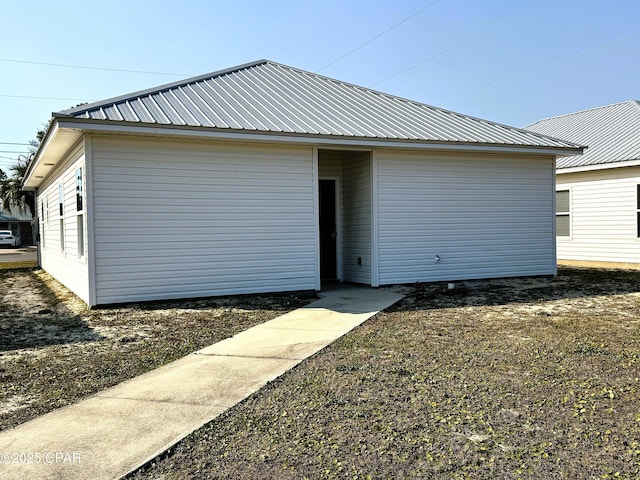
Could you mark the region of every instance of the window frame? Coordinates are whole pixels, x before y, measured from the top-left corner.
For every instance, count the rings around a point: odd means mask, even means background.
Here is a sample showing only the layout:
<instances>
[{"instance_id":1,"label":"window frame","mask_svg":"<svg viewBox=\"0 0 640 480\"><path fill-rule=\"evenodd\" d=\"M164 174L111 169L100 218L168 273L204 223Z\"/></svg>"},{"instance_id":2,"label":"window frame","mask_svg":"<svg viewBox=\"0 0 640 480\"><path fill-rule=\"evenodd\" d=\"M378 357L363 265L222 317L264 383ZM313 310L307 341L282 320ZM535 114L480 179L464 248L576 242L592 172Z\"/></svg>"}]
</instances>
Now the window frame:
<instances>
[{"instance_id":1,"label":"window frame","mask_svg":"<svg viewBox=\"0 0 640 480\"><path fill-rule=\"evenodd\" d=\"M75 172L76 184L76 229L77 253L79 258L84 258L86 255L86 246L85 242L86 240L84 216L85 211L84 206L85 208L84 190L85 192L84 184L83 167L78 167Z\"/></svg>"},{"instance_id":2,"label":"window frame","mask_svg":"<svg viewBox=\"0 0 640 480\"><path fill-rule=\"evenodd\" d=\"M572 193L571 188L556 188L554 200L555 212L555 235L557 239L571 239L573 234L572 221ZM563 192L567 192L568 198L568 210L564 211L558 211L558 194ZM567 217L568 221L568 226L569 230L567 235L561 235L558 230L558 217Z\"/></svg>"},{"instance_id":3,"label":"window frame","mask_svg":"<svg viewBox=\"0 0 640 480\"><path fill-rule=\"evenodd\" d=\"M58 186L59 220L59 234L60 248L61 252L65 253L65 237L64 200L64 189L63 182L60 182Z\"/></svg>"},{"instance_id":4,"label":"window frame","mask_svg":"<svg viewBox=\"0 0 640 480\"><path fill-rule=\"evenodd\" d=\"M640 183L636 184L636 224L637 222L636 231L636 239L640 241Z\"/></svg>"}]
</instances>

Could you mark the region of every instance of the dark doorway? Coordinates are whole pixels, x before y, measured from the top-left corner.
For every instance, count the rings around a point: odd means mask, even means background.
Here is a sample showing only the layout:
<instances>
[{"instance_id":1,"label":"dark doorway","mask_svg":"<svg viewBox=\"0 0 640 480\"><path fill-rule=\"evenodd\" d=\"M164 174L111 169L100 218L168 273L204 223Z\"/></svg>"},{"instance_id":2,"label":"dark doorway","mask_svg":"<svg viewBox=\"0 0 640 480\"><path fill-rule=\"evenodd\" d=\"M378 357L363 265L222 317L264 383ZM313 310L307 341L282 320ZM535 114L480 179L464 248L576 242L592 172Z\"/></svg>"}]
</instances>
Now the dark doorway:
<instances>
[{"instance_id":1,"label":"dark doorway","mask_svg":"<svg viewBox=\"0 0 640 480\"><path fill-rule=\"evenodd\" d=\"M319 180L319 215L320 237L320 276L322 280L337 280L337 240L336 217L336 180Z\"/></svg>"}]
</instances>

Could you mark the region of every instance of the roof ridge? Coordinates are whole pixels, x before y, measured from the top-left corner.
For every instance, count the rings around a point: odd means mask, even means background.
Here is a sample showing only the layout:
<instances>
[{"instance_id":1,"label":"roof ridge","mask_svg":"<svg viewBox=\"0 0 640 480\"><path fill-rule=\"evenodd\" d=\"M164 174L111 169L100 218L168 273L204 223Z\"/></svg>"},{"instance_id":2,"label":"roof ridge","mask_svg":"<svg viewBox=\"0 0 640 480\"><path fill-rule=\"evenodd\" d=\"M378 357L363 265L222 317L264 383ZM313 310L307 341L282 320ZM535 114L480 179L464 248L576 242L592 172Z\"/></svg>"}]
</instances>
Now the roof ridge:
<instances>
[{"instance_id":1,"label":"roof ridge","mask_svg":"<svg viewBox=\"0 0 640 480\"><path fill-rule=\"evenodd\" d=\"M249 68L268 63L275 63L266 59L262 59L228 68L208 73L190 77L180 80L141 90L78 106L53 113L53 117L62 117L74 115L90 110L99 108L105 105L116 103L130 99L161 92L187 85L208 79L218 77Z\"/></svg>"},{"instance_id":2,"label":"roof ridge","mask_svg":"<svg viewBox=\"0 0 640 480\"><path fill-rule=\"evenodd\" d=\"M543 118L524 127L526 129L535 125L539 123L544 122L551 120L585 113L598 110L601 110L621 105L627 104L631 104L640 110L640 102L637 100L627 100L605 105L584 109L577 111Z\"/></svg>"}]
</instances>

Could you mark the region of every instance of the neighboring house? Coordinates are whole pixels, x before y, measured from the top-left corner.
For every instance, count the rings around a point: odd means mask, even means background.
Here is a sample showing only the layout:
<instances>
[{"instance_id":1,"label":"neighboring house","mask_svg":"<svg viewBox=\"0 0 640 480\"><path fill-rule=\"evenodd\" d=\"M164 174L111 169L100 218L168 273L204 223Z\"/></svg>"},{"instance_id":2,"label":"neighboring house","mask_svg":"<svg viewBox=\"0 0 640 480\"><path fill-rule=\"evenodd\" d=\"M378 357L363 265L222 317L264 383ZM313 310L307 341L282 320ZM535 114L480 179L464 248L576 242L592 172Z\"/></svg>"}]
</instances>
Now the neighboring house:
<instances>
[{"instance_id":1,"label":"neighboring house","mask_svg":"<svg viewBox=\"0 0 640 480\"><path fill-rule=\"evenodd\" d=\"M265 60L52 114L53 121L26 175L25 188L36 190L40 225L42 267L91 305L146 300L294 290L319 290L323 279L378 285L510 276L551 275L556 273L553 190L555 157L579 154L583 149L572 143L454 113Z\"/></svg>"},{"instance_id":2,"label":"neighboring house","mask_svg":"<svg viewBox=\"0 0 640 480\"><path fill-rule=\"evenodd\" d=\"M13 208L11 211L7 211L0 209L0 229L7 229L11 230L14 236L17 236L20 245L32 245L34 241L32 231L32 217L30 213L21 211L17 208Z\"/></svg>"},{"instance_id":3,"label":"neighboring house","mask_svg":"<svg viewBox=\"0 0 640 480\"><path fill-rule=\"evenodd\" d=\"M527 127L531 131L564 139L588 146L584 155L565 157L558 160L556 173L557 217L557 252L560 263L589 264L595 262L612 266L624 266L628 264L640 264L640 103L633 100L542 120Z\"/></svg>"}]
</instances>

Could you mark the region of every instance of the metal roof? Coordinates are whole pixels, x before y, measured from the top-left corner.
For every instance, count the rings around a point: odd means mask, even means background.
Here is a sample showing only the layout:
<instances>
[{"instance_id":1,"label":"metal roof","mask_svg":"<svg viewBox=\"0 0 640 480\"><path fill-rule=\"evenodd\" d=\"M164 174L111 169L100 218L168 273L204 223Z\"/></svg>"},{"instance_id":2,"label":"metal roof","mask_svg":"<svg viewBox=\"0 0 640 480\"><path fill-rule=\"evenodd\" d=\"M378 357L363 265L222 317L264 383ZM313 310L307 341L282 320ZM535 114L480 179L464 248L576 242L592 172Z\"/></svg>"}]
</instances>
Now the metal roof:
<instances>
[{"instance_id":1,"label":"metal roof","mask_svg":"<svg viewBox=\"0 0 640 480\"><path fill-rule=\"evenodd\" d=\"M0 208L0 222L30 222L32 219L31 215L28 210L26 211L22 211L17 207L13 207L9 212Z\"/></svg>"},{"instance_id":2,"label":"metal roof","mask_svg":"<svg viewBox=\"0 0 640 480\"><path fill-rule=\"evenodd\" d=\"M612 164L614 168L616 163L640 160L640 103L635 100L623 102L541 120L524 128L535 132L561 138L589 146L583 155L569 156L557 160L557 170L562 169Z\"/></svg>"},{"instance_id":3,"label":"metal roof","mask_svg":"<svg viewBox=\"0 0 640 480\"><path fill-rule=\"evenodd\" d=\"M516 128L468 116L347 83L266 60L252 63L55 113L56 118L72 118L98 122L192 127L221 130L374 139L473 144L488 144L563 149L579 149L578 145Z\"/></svg>"}]
</instances>

